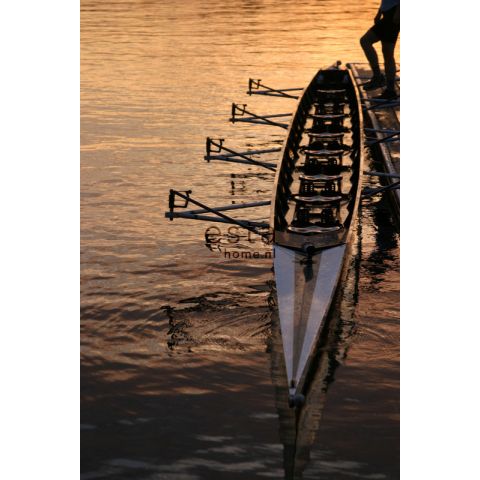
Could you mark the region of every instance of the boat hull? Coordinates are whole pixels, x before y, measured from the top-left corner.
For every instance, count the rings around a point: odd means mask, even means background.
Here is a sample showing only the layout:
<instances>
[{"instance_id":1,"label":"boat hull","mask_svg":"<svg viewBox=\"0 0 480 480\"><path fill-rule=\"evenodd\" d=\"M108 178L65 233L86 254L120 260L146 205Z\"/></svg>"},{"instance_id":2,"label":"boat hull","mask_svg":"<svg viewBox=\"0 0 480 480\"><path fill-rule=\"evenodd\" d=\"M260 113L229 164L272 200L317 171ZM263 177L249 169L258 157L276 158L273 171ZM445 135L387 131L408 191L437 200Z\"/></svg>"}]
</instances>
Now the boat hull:
<instances>
[{"instance_id":1,"label":"boat hull","mask_svg":"<svg viewBox=\"0 0 480 480\"><path fill-rule=\"evenodd\" d=\"M360 200L363 165L363 116L358 91L350 71L333 68L318 71L301 96L291 122L282 151L272 196L271 222L279 315L291 407L303 404L304 385L311 359L327 318L338 285Z\"/></svg>"},{"instance_id":2,"label":"boat hull","mask_svg":"<svg viewBox=\"0 0 480 480\"><path fill-rule=\"evenodd\" d=\"M274 264L280 323L290 397L301 393L308 366L329 311L338 283L342 269L347 245L343 244L334 247L325 249L308 259L302 253L278 245L274 246Z\"/></svg>"}]
</instances>

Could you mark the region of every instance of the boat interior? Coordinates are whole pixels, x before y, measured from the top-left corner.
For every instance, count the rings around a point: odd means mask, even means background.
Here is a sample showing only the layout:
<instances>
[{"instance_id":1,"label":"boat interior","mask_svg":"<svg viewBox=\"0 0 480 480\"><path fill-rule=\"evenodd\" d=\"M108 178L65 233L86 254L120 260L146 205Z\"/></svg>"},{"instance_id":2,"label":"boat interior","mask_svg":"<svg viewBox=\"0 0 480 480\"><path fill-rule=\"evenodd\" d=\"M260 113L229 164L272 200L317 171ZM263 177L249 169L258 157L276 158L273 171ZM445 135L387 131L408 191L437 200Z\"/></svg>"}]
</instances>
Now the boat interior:
<instances>
[{"instance_id":1,"label":"boat interior","mask_svg":"<svg viewBox=\"0 0 480 480\"><path fill-rule=\"evenodd\" d=\"M276 180L274 199L273 219L275 243L293 248L304 249L306 235L309 245L319 248L335 245L345 241L357 202L359 175L361 167L361 113L355 85L350 71L341 69L320 70L302 95L285 143L280 167Z\"/></svg>"}]
</instances>

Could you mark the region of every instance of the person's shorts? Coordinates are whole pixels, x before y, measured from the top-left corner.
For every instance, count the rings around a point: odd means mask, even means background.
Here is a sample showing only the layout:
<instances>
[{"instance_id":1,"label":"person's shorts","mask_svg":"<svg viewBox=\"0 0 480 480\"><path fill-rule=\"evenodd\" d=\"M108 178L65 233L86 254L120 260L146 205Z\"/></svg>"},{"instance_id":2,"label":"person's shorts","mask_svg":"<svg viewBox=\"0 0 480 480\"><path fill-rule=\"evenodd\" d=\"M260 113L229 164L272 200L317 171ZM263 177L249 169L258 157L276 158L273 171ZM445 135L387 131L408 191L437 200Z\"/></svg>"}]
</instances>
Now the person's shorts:
<instances>
[{"instance_id":1,"label":"person's shorts","mask_svg":"<svg viewBox=\"0 0 480 480\"><path fill-rule=\"evenodd\" d=\"M400 25L393 22L393 18L398 7L396 6L384 12L380 21L373 26L372 29L382 42L383 41L392 43L396 43L400 29Z\"/></svg>"}]
</instances>

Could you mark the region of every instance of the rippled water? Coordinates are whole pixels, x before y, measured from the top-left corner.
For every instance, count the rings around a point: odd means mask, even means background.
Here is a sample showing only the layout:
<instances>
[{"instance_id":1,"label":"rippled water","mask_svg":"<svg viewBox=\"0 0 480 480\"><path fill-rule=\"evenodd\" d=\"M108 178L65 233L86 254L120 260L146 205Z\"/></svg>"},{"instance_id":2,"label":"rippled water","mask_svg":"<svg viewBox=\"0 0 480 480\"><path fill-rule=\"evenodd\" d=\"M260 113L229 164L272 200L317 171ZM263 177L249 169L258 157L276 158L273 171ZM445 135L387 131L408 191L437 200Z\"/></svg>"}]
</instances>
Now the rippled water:
<instances>
[{"instance_id":1,"label":"rippled water","mask_svg":"<svg viewBox=\"0 0 480 480\"><path fill-rule=\"evenodd\" d=\"M317 69L340 59L345 63L363 58L357 41L372 21L378 2L330 1L306 2L268 1L81 1L81 76L82 380L82 478L151 479L284 478L285 417L277 405L272 352L271 260L229 260L204 246L205 223L190 221L169 221L164 218L169 188L192 189L195 197L214 205L270 199L272 175L252 168L203 162L205 136L222 136L231 147L278 146L285 132L271 127L228 123L231 102L247 103L255 112L281 113L291 111L295 101L245 96L248 77L260 78L271 86L303 87ZM353 294L345 323L351 333L342 341L346 353L335 373L304 469L304 478L398 478L398 448L399 238L386 202L377 200L363 204L353 255ZM257 219L269 217L267 207L251 213Z\"/></svg>"}]
</instances>

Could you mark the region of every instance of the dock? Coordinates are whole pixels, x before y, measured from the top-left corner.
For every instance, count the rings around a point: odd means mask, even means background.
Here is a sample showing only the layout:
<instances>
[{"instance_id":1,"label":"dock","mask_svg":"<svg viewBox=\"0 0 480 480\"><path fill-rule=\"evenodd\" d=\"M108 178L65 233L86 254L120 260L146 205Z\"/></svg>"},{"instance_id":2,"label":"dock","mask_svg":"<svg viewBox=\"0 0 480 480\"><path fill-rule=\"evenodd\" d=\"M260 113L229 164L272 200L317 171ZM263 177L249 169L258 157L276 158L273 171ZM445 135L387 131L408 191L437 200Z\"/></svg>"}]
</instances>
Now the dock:
<instances>
[{"instance_id":1,"label":"dock","mask_svg":"<svg viewBox=\"0 0 480 480\"><path fill-rule=\"evenodd\" d=\"M384 172L379 172L379 176L391 190L392 204L398 219L400 214L400 98L391 101L379 100L373 98L380 94L382 90L365 91L361 86L373 76L368 63L351 63L346 66L351 69L361 96L365 123L366 145L370 146L374 157L380 160L383 166ZM400 92L399 64L397 64L397 91Z\"/></svg>"}]
</instances>

